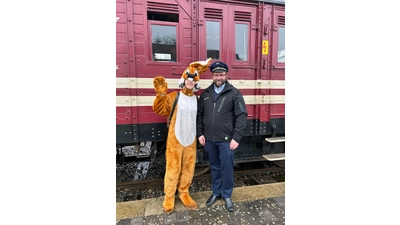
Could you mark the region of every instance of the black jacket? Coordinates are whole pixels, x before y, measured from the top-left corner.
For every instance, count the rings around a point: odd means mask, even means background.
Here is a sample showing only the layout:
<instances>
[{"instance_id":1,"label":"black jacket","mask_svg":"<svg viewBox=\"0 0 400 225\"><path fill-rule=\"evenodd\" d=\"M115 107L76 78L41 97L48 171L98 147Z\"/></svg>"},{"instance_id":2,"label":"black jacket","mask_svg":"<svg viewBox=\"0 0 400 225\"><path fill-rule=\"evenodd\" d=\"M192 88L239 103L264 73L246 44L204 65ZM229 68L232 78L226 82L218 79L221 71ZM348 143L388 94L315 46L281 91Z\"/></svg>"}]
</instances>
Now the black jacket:
<instances>
[{"instance_id":1,"label":"black jacket","mask_svg":"<svg viewBox=\"0 0 400 225\"><path fill-rule=\"evenodd\" d=\"M217 99L214 99L214 84L212 84L203 91L198 102L197 125L197 137L204 135L206 140L215 141L223 141L230 142L232 138L239 143L242 137L243 131L246 126L247 115L247 111L243 96L241 92L227 81L226 82L225 87L220 93Z\"/></svg>"}]
</instances>

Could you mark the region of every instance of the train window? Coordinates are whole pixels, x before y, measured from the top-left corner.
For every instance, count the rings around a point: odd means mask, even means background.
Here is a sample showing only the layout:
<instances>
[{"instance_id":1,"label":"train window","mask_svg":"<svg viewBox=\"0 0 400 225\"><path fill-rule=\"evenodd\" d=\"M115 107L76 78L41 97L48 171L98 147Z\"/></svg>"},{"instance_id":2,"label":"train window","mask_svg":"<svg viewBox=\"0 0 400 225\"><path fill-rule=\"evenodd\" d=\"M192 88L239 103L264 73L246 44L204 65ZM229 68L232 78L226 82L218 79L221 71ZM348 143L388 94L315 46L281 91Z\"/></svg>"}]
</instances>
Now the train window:
<instances>
[{"instance_id":1,"label":"train window","mask_svg":"<svg viewBox=\"0 0 400 225\"><path fill-rule=\"evenodd\" d=\"M248 50L248 25L246 24L236 24L236 60L241 61L248 61L248 54L247 56Z\"/></svg>"},{"instance_id":2,"label":"train window","mask_svg":"<svg viewBox=\"0 0 400 225\"><path fill-rule=\"evenodd\" d=\"M157 61L176 62L176 47L177 49L176 42L176 36L177 38L176 32L177 28L174 26L163 25L159 25L151 24L152 40L152 51L153 61Z\"/></svg>"},{"instance_id":3,"label":"train window","mask_svg":"<svg viewBox=\"0 0 400 225\"><path fill-rule=\"evenodd\" d=\"M179 14L173 14L154 12L148 12L147 17L151 24L152 52L152 61L173 62L177 62L177 28L179 21Z\"/></svg>"},{"instance_id":4,"label":"train window","mask_svg":"<svg viewBox=\"0 0 400 225\"><path fill-rule=\"evenodd\" d=\"M207 21L206 24L206 44L207 54L207 58L211 57L213 59L220 59L220 22L211 21Z\"/></svg>"},{"instance_id":5,"label":"train window","mask_svg":"<svg viewBox=\"0 0 400 225\"><path fill-rule=\"evenodd\" d=\"M285 28L283 27L279 27L278 36L278 62L285 62Z\"/></svg>"}]
</instances>

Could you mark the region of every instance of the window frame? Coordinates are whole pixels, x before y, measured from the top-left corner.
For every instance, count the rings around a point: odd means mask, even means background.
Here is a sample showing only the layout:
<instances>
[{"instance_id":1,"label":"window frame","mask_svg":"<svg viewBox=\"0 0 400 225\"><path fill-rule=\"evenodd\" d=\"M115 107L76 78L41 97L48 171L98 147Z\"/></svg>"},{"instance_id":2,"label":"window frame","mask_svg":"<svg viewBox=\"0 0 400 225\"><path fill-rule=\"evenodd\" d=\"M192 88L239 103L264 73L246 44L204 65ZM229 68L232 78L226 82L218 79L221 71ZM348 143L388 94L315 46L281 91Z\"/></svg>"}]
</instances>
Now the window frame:
<instances>
[{"instance_id":1,"label":"window frame","mask_svg":"<svg viewBox=\"0 0 400 225\"><path fill-rule=\"evenodd\" d=\"M249 66L251 62L253 59L251 55L250 54L251 44L250 38L251 40L251 22L238 21L234 21L234 28L235 40L234 38L235 43L233 45L234 49L232 63L233 66L242 65L244 65ZM242 24L247 25L247 60L244 61L236 59L236 45L237 41L236 32L236 25L238 24Z\"/></svg>"},{"instance_id":2,"label":"window frame","mask_svg":"<svg viewBox=\"0 0 400 225\"><path fill-rule=\"evenodd\" d=\"M205 28L204 30L205 34L203 35L207 36L207 22L214 22L219 23L219 59L214 59L213 57L213 60L222 60L221 57L222 59L221 55L225 55L227 53L223 52L222 41L222 33L223 21L220 19L211 19L207 18L206 20L205 18ZM207 37L205 37L204 43L206 47L205 50L205 55L207 59L210 56L207 56Z\"/></svg>"},{"instance_id":3,"label":"window frame","mask_svg":"<svg viewBox=\"0 0 400 225\"><path fill-rule=\"evenodd\" d=\"M181 57L180 51L181 49L179 45L180 41L179 22L160 21L156 20L148 20L148 44L147 48L148 48L146 59L148 64L158 64L156 65L163 64L169 64L167 65L176 64L180 64L182 60ZM175 27L176 29L176 60L175 62L161 61L153 61L152 33L153 33L152 29L152 25L169 26Z\"/></svg>"},{"instance_id":4,"label":"window frame","mask_svg":"<svg viewBox=\"0 0 400 225\"><path fill-rule=\"evenodd\" d=\"M285 11L275 10L274 22L274 26L273 39L272 41L273 45L271 49L274 51L270 53L272 58L272 64L275 69L285 69L285 62L278 62L278 54L279 34L279 28L285 28L285 32L286 34L286 30L285 25L281 24L278 24L278 17L285 17Z\"/></svg>"}]
</instances>

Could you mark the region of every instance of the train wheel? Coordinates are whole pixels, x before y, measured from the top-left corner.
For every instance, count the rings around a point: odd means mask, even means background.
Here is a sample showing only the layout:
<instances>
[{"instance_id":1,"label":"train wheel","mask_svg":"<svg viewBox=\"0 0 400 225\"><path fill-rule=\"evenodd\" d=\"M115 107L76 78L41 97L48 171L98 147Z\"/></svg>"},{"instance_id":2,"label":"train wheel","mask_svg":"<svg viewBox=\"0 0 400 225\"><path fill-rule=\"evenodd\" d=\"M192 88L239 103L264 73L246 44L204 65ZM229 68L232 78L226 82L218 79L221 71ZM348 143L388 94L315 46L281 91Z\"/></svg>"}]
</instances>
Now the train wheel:
<instances>
[{"instance_id":1,"label":"train wheel","mask_svg":"<svg viewBox=\"0 0 400 225\"><path fill-rule=\"evenodd\" d=\"M202 165L200 166L196 166L194 174L194 177L201 175L209 171L210 167L206 165Z\"/></svg>"}]
</instances>

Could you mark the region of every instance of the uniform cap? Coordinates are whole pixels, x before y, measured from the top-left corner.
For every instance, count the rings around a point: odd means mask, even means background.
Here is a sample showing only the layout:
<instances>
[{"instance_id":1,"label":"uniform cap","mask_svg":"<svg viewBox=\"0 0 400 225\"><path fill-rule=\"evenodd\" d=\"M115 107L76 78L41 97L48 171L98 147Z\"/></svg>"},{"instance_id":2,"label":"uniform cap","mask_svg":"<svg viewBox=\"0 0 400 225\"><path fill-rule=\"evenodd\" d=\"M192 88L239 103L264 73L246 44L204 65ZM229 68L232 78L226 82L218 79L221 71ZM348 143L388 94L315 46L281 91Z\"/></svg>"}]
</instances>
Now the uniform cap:
<instances>
[{"instance_id":1,"label":"uniform cap","mask_svg":"<svg viewBox=\"0 0 400 225\"><path fill-rule=\"evenodd\" d=\"M218 61L211 64L210 69L210 70L212 73L215 72L228 72L228 67L224 62Z\"/></svg>"}]
</instances>

